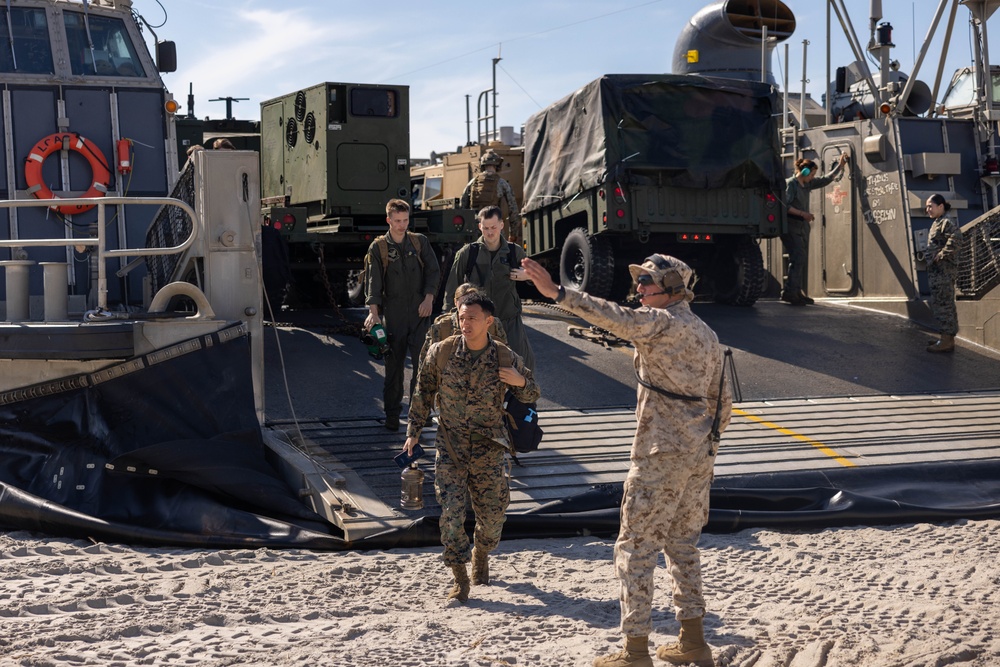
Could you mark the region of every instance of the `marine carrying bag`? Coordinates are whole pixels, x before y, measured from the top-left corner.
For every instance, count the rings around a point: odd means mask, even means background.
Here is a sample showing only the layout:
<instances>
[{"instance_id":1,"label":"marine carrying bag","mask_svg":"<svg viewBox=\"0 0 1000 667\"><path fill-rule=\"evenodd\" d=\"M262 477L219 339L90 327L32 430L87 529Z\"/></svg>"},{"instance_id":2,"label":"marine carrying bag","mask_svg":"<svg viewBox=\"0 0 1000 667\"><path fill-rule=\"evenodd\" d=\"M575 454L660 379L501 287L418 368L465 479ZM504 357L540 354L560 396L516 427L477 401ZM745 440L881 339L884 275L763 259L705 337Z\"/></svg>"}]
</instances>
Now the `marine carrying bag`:
<instances>
[{"instance_id":1,"label":"marine carrying bag","mask_svg":"<svg viewBox=\"0 0 1000 667\"><path fill-rule=\"evenodd\" d=\"M511 444L515 451L519 453L527 453L537 450L544 434L538 423L538 417L535 403L525 404L518 400L508 388L503 402L504 416Z\"/></svg>"},{"instance_id":2,"label":"marine carrying bag","mask_svg":"<svg viewBox=\"0 0 1000 667\"><path fill-rule=\"evenodd\" d=\"M538 415L535 403L522 403L509 388L507 389L502 403L503 416L510 443L515 453L527 453L537 450L544 434L538 423ZM439 349L436 360L439 370L443 370L454 350L458 335L444 339ZM513 354L509 347L497 341L493 341L497 348L500 367L513 367Z\"/></svg>"}]
</instances>

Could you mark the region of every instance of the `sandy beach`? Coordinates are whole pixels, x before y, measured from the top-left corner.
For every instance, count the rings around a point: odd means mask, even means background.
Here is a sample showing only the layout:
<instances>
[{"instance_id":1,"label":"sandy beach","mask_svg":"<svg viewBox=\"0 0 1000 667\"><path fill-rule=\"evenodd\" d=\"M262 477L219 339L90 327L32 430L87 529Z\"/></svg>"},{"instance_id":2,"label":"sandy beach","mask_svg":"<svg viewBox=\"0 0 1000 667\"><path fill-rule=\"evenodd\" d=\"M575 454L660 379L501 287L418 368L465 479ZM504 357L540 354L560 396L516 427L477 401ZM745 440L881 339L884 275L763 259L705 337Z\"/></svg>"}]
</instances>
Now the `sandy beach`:
<instances>
[{"instance_id":1,"label":"sandy beach","mask_svg":"<svg viewBox=\"0 0 1000 667\"><path fill-rule=\"evenodd\" d=\"M444 601L451 577L439 560L440 548L334 553L263 549L209 551L135 547L14 532L0 534L0 665L497 665L580 666L617 647L619 610L611 560L612 541L592 538L503 541L492 562L493 586L476 586L467 605ZM701 542L709 612L705 630L719 666L774 667L1000 665L1000 520L785 532L755 529L727 535L704 534ZM670 641L678 627L668 603L668 575L662 567L657 570L658 594L652 643Z\"/></svg>"}]
</instances>

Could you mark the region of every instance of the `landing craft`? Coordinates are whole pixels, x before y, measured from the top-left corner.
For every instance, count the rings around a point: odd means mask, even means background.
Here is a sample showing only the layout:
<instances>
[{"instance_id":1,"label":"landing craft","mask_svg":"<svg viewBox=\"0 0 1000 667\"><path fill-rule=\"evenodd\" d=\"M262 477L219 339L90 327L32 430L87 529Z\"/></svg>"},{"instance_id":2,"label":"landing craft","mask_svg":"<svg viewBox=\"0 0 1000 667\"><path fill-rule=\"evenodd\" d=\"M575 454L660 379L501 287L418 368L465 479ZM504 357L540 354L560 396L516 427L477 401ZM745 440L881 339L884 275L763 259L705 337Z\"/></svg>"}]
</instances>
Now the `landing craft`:
<instances>
[{"instance_id":1,"label":"landing craft","mask_svg":"<svg viewBox=\"0 0 1000 667\"><path fill-rule=\"evenodd\" d=\"M960 252L957 300L961 338L1000 350L998 251L1000 234L1000 164L997 144L996 75L987 60L987 20L998 6L994 2L941 0L929 21L925 39L910 72L904 72L893 54L891 15L882 16L882 2L872 1L866 46L855 32L841 0L828 2L829 29L840 25L856 59L827 73L826 107L792 92L787 69L783 78L788 112L781 134L788 174L796 157L812 158L829 170L841 152L850 153L850 170L843 180L811 194L811 211L818 214L812 230L808 279L808 293L900 315L932 327L924 250L930 222L923 205L931 194L942 194L952 205L951 214L963 228L963 244ZM944 33L947 46L964 14L974 45L974 65L957 71L949 84L942 77L945 52L936 68L927 56L934 35ZM781 244L773 240L762 243L768 271L777 283L785 273ZM761 2L762 13L784 12L783 2ZM865 51L879 64L873 72ZM926 69L931 86L919 78ZM737 2L712 5L724 10ZM702 58L711 60L713 52L705 51Z\"/></svg>"},{"instance_id":2,"label":"landing craft","mask_svg":"<svg viewBox=\"0 0 1000 667\"><path fill-rule=\"evenodd\" d=\"M78 536L95 535L127 542L237 543L287 524L281 516L325 523L300 503L265 460L260 421L264 415L258 164L256 152L202 150L178 170L174 115L178 107L159 75L177 68L173 42L156 40L155 57L147 51L139 23L152 30L126 0L13 0L0 8L0 83L2 94L0 237L4 321L0 325L0 524ZM294 543L301 529L277 529ZM211 473L224 461L223 475Z\"/></svg>"},{"instance_id":3,"label":"landing craft","mask_svg":"<svg viewBox=\"0 0 1000 667\"><path fill-rule=\"evenodd\" d=\"M129 1L12 0L0 10L0 69L5 183L0 244L11 256L3 261L4 314L0 368L0 525L77 537L190 546L300 546L333 549L425 544L438 539L433 524L399 512L399 474L389 455L400 448L373 419L324 419L303 429L261 428L264 412L260 253L261 192L256 152L200 150L178 171L174 114L178 107L157 73L172 69L173 48L157 39L157 60L147 52ZM911 238L914 214L884 202L914 194L913 178L950 185L969 213L974 189L947 168L951 147L970 147L960 161L986 179L994 172L974 124L993 119L965 103L952 118L920 119L904 115L907 82L885 73L888 110L881 118L860 118L810 130L805 113L792 128L789 146L800 152L846 145L869 160L837 206L850 206L848 250L859 258L848 266L851 300L905 304L918 317L926 313ZM569 517L567 509L615 503L615 494L601 491L577 503L557 500L598 480L620 483L635 422L628 411L565 410L553 417L549 434L567 433L568 444L550 435L546 463L518 473L520 516L508 522L513 534L614 533L617 519L613 508L597 519ZM306 150L300 160L331 158L309 128L308 113L344 99L337 84L320 84L321 99L297 108L297 94L274 101L272 136ZM325 209L313 191L304 199L306 235L325 225L356 233L345 209ZM941 136L941 151L904 152L913 122L931 123ZM867 108L867 100L845 77L843 109ZM731 494L714 516L744 516L745 496ZM936 517L989 515L997 505L921 514ZM841 494L822 501L804 493L773 504L825 502L843 506ZM979 303L985 332L993 331L987 313L994 284ZM764 242L773 276L781 275L775 248ZM394 189L407 189L408 169L397 169ZM606 436L579 449L577 441L600 430ZM563 486L545 486L549 467L563 479ZM782 461L756 459L751 464L768 471ZM293 207L292 193L278 193L280 204ZM747 420L744 436L754 442L754 422ZM993 244L994 233L969 235Z\"/></svg>"}]
</instances>

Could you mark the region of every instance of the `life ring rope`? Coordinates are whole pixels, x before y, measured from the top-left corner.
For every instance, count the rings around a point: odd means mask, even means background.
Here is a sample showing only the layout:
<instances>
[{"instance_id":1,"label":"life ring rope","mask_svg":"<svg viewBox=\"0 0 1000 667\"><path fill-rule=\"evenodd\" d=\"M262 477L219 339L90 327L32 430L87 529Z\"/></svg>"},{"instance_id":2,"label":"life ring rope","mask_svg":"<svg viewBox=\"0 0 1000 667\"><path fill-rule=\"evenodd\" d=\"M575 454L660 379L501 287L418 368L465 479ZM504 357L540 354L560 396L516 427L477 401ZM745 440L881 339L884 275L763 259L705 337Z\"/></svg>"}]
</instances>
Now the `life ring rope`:
<instances>
[{"instance_id":1,"label":"life ring rope","mask_svg":"<svg viewBox=\"0 0 1000 667\"><path fill-rule=\"evenodd\" d=\"M107 194L111 178L111 173L104 155L94 144L77 133L59 132L44 137L30 150L25 162L25 180L28 187L27 192L39 199L59 199L44 182L42 175L42 168L45 161L49 156L60 150L73 150L85 158L90 166L92 172L91 187L80 197L87 198L100 198ZM84 205L55 205L50 208L66 215L73 215L91 210L96 205Z\"/></svg>"}]
</instances>

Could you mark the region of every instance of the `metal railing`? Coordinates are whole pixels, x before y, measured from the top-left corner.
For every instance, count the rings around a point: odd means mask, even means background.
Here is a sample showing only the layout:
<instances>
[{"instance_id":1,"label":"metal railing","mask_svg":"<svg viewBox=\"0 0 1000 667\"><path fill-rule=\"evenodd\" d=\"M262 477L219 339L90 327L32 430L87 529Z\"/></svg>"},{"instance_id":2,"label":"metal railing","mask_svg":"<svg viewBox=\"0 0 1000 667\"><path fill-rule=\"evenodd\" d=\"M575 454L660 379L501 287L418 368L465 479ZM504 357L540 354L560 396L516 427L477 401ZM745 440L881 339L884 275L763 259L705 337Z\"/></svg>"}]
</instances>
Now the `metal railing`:
<instances>
[{"instance_id":1,"label":"metal railing","mask_svg":"<svg viewBox=\"0 0 1000 667\"><path fill-rule=\"evenodd\" d=\"M976 299L981 298L1000 283L1000 206L981 216L975 224L963 230L962 242L958 250L957 264L958 268L957 287L961 296Z\"/></svg>"},{"instance_id":2,"label":"metal railing","mask_svg":"<svg viewBox=\"0 0 1000 667\"><path fill-rule=\"evenodd\" d=\"M171 247L190 235L192 230L191 220L181 209L170 207L161 207L146 232L146 247L153 248ZM176 255L162 256L148 256L145 261L152 294L156 293L164 286L175 279L182 258ZM184 202L193 208L195 204L195 184L193 160L189 159L185 164L169 196L174 199Z\"/></svg>"},{"instance_id":3,"label":"metal railing","mask_svg":"<svg viewBox=\"0 0 1000 667\"><path fill-rule=\"evenodd\" d=\"M192 207L183 201L167 197L108 197L99 198L77 198L0 200L0 209L21 208L45 206L86 205L96 205L98 213L97 224L97 236L45 239L18 239L0 240L0 248L50 247L87 246L96 248L98 259L97 307L107 310L107 260L113 258L132 258L179 254L189 248L202 233L202 224ZM180 208L192 222L189 234L181 243L168 247L155 247L108 249L106 235L107 207L132 204L155 205Z\"/></svg>"}]
</instances>

